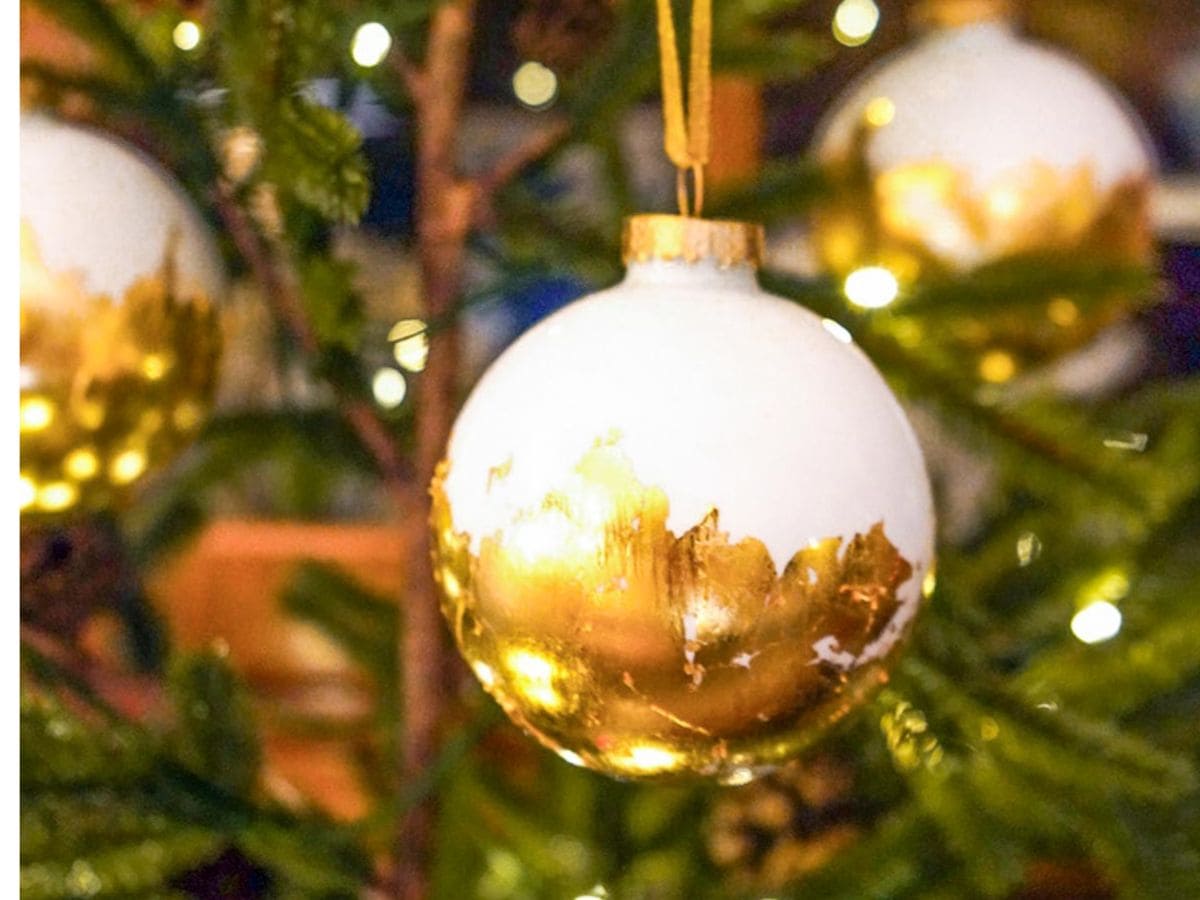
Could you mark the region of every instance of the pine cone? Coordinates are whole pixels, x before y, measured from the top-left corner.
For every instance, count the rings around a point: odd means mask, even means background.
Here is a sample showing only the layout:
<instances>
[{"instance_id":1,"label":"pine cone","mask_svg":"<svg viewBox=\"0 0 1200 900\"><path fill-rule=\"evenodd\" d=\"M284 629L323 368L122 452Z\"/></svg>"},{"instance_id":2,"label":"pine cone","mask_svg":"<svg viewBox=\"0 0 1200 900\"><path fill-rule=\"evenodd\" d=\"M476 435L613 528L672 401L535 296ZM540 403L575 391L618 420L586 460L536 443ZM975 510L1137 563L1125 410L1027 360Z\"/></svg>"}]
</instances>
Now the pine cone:
<instances>
[{"instance_id":1,"label":"pine cone","mask_svg":"<svg viewBox=\"0 0 1200 900\"><path fill-rule=\"evenodd\" d=\"M125 556L119 542L110 530L87 521L63 526L34 526L22 528L20 536L20 616L22 621L72 643L76 641L84 625L95 613L115 607L125 575Z\"/></svg>"},{"instance_id":2,"label":"pine cone","mask_svg":"<svg viewBox=\"0 0 1200 900\"><path fill-rule=\"evenodd\" d=\"M856 840L860 832L852 799L853 771L831 756L820 756L801 764L790 766L754 783L727 792L714 806L707 837L709 856L717 866L728 871L731 882L740 889L771 889L781 887L822 866L829 858Z\"/></svg>"},{"instance_id":3,"label":"pine cone","mask_svg":"<svg viewBox=\"0 0 1200 900\"><path fill-rule=\"evenodd\" d=\"M535 60L562 74L568 74L576 69L588 58L595 55L597 46L605 41L612 30L616 17L614 0L524 0L523 7L513 28L513 42L522 58Z\"/></svg>"}]
</instances>

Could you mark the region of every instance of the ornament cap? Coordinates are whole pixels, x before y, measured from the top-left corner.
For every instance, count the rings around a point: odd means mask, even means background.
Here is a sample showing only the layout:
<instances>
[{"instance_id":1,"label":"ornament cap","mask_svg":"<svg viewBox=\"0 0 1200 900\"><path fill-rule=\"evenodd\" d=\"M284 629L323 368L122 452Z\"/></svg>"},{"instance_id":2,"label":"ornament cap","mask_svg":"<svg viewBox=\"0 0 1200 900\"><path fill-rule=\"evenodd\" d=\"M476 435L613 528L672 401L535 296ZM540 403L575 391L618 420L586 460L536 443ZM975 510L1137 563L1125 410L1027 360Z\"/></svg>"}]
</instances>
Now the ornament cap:
<instances>
[{"instance_id":1,"label":"ornament cap","mask_svg":"<svg viewBox=\"0 0 1200 900\"><path fill-rule=\"evenodd\" d=\"M911 9L910 20L916 28L952 28L986 22L996 22L1007 23L1012 21L1016 11L1014 0L917 0Z\"/></svg>"},{"instance_id":2,"label":"ornament cap","mask_svg":"<svg viewBox=\"0 0 1200 900\"><path fill-rule=\"evenodd\" d=\"M624 219L622 236L622 258L625 264L655 260L694 262L712 259L723 269L744 264L756 270L763 260L765 239L763 227L757 223L729 220L712 220L666 214L641 214Z\"/></svg>"}]
</instances>

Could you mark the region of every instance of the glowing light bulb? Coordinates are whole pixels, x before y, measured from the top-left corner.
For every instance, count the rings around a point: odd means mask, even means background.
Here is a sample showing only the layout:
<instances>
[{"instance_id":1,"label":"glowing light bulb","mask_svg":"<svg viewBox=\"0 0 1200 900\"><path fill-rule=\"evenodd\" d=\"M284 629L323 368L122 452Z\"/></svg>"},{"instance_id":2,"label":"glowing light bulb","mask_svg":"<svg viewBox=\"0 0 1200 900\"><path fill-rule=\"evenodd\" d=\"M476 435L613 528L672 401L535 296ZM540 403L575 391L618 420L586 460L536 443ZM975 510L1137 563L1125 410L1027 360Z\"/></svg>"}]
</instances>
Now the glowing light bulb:
<instances>
[{"instance_id":1,"label":"glowing light bulb","mask_svg":"<svg viewBox=\"0 0 1200 900\"><path fill-rule=\"evenodd\" d=\"M392 40L390 33L380 22L367 22L358 28L353 37L351 47L351 58L359 65L365 68L375 67L381 63L390 51Z\"/></svg>"},{"instance_id":2,"label":"glowing light bulb","mask_svg":"<svg viewBox=\"0 0 1200 900\"><path fill-rule=\"evenodd\" d=\"M79 448L68 454L64 461L64 469L70 477L78 481L88 480L96 475L99 469L99 461L95 452L87 448Z\"/></svg>"},{"instance_id":3,"label":"glowing light bulb","mask_svg":"<svg viewBox=\"0 0 1200 900\"><path fill-rule=\"evenodd\" d=\"M1083 643L1094 644L1109 640L1117 635L1121 629L1123 618L1119 608L1105 600L1096 600L1078 611L1072 619L1070 625L1072 633Z\"/></svg>"},{"instance_id":4,"label":"glowing light bulb","mask_svg":"<svg viewBox=\"0 0 1200 900\"><path fill-rule=\"evenodd\" d=\"M838 42L849 47L859 46L867 42L873 34L879 22L880 12L873 0L842 0L835 12L832 27L833 33Z\"/></svg>"},{"instance_id":5,"label":"glowing light bulb","mask_svg":"<svg viewBox=\"0 0 1200 900\"><path fill-rule=\"evenodd\" d=\"M65 509L73 505L78 497L77 489L71 483L61 481L48 483L40 488L37 495L37 505L44 510L53 512Z\"/></svg>"},{"instance_id":6,"label":"glowing light bulb","mask_svg":"<svg viewBox=\"0 0 1200 900\"><path fill-rule=\"evenodd\" d=\"M115 484L128 484L137 479L145 470L147 462L145 454L139 450L127 450L120 453L114 458L109 466L109 477Z\"/></svg>"},{"instance_id":7,"label":"glowing light bulb","mask_svg":"<svg viewBox=\"0 0 1200 900\"><path fill-rule=\"evenodd\" d=\"M543 109L550 105L556 97L558 89L558 78L552 70L536 61L526 61L516 71L511 82L515 96L522 105L532 109Z\"/></svg>"},{"instance_id":8,"label":"glowing light bulb","mask_svg":"<svg viewBox=\"0 0 1200 900\"><path fill-rule=\"evenodd\" d=\"M19 509L24 510L31 506L37 498L37 487L33 479L26 475L21 475L19 480L17 494L19 502Z\"/></svg>"},{"instance_id":9,"label":"glowing light bulb","mask_svg":"<svg viewBox=\"0 0 1200 900\"><path fill-rule=\"evenodd\" d=\"M987 353L982 356L979 363L979 374L985 381L995 384L1003 383L1011 379L1016 373L1016 363L1012 355L1004 351L994 350Z\"/></svg>"},{"instance_id":10,"label":"glowing light bulb","mask_svg":"<svg viewBox=\"0 0 1200 900\"><path fill-rule=\"evenodd\" d=\"M393 348L394 356L398 364L407 371L418 372L423 371L427 361L429 349L429 343L426 325L421 319L405 319L397 322L390 331L387 340L396 342Z\"/></svg>"},{"instance_id":11,"label":"glowing light bulb","mask_svg":"<svg viewBox=\"0 0 1200 900\"><path fill-rule=\"evenodd\" d=\"M845 280L844 291L848 299L857 306L872 309L885 307L894 302L899 294L899 284L894 274L884 267L878 266L869 266L854 271Z\"/></svg>"},{"instance_id":12,"label":"glowing light bulb","mask_svg":"<svg viewBox=\"0 0 1200 900\"><path fill-rule=\"evenodd\" d=\"M202 31L196 22L189 20L182 20L175 27L172 33L173 42L177 48L186 52L193 50L198 46L202 38Z\"/></svg>"},{"instance_id":13,"label":"glowing light bulb","mask_svg":"<svg viewBox=\"0 0 1200 900\"><path fill-rule=\"evenodd\" d=\"M20 431L39 431L45 429L51 422L54 416L54 408L51 402L38 396L22 401L20 405Z\"/></svg>"},{"instance_id":14,"label":"glowing light bulb","mask_svg":"<svg viewBox=\"0 0 1200 900\"><path fill-rule=\"evenodd\" d=\"M378 370L372 381L372 391L377 402L384 408L391 409L398 407L403 401L407 393L407 383L402 374L397 370L385 367Z\"/></svg>"}]
</instances>

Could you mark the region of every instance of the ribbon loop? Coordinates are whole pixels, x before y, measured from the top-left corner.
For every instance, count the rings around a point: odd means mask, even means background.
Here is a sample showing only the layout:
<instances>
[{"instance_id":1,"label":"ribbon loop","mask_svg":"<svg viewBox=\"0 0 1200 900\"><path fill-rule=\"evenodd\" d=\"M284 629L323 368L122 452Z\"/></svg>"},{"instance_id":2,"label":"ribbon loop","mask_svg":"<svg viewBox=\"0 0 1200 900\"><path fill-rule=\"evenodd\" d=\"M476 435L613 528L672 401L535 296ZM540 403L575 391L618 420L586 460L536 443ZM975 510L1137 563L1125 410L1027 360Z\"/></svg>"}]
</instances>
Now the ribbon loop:
<instances>
[{"instance_id":1,"label":"ribbon loop","mask_svg":"<svg viewBox=\"0 0 1200 900\"><path fill-rule=\"evenodd\" d=\"M678 170L677 186L681 214L700 216L703 204L703 185L704 167L710 158L712 93L711 82L712 29L712 0L693 0L692 5L688 87L686 110L676 32L670 0L657 0L657 9L664 123L664 148L668 157ZM693 209L689 210L687 176L689 169L693 177Z\"/></svg>"}]
</instances>

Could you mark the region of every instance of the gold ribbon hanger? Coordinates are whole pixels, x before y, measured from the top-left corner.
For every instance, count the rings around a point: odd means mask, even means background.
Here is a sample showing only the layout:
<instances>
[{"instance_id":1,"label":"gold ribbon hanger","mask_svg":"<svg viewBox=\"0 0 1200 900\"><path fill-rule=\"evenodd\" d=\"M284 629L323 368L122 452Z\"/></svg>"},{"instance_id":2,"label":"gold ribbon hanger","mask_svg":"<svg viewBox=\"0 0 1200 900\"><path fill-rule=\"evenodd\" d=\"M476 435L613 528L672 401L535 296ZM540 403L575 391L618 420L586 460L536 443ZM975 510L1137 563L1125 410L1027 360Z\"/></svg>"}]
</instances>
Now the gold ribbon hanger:
<instances>
[{"instance_id":1,"label":"gold ribbon hanger","mask_svg":"<svg viewBox=\"0 0 1200 900\"><path fill-rule=\"evenodd\" d=\"M681 216L701 216L704 198L704 168L710 157L712 92L711 81L712 31L712 0L692 0L690 55L686 112L676 33L670 0L657 0L658 35L659 39L664 119L664 147L668 157L677 169L677 194ZM694 193L690 210L686 174L691 171Z\"/></svg>"}]
</instances>

